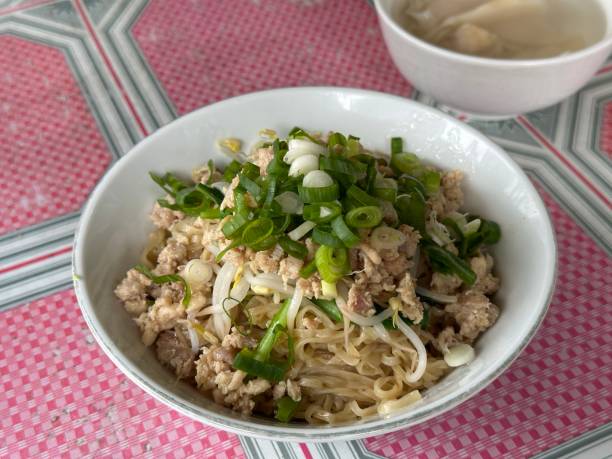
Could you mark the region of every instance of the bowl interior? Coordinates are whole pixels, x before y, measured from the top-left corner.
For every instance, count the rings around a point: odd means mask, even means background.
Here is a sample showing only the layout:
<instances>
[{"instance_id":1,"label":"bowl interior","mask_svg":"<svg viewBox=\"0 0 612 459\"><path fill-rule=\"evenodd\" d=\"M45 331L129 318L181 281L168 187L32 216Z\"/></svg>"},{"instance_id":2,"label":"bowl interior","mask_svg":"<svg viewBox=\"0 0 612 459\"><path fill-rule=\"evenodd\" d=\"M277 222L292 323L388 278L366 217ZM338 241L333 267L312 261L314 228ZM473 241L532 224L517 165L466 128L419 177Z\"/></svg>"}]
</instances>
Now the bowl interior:
<instances>
[{"instance_id":1,"label":"bowl interior","mask_svg":"<svg viewBox=\"0 0 612 459\"><path fill-rule=\"evenodd\" d=\"M84 211L75 245L74 269L80 280L75 282L78 298L87 322L104 350L129 377L154 396L182 412L212 425L244 434L286 440L325 440L368 436L416 423L450 408L482 388L504 369L526 344L543 317L553 286L555 263L555 249L551 226L545 208L527 177L506 154L480 134L452 118L416 103L397 97L365 91L333 88L304 88L268 91L235 98L201 109L170 124L139 144L113 167L98 185ZM212 158L219 164L227 163L214 146L216 140L225 137L236 137L253 142L260 128L273 128L283 135L296 125L312 130L335 130L359 136L367 147L387 153L391 136L403 136L407 148L443 169L459 169L465 172L466 209L499 221L504 236L495 250L496 270L503 283L496 300L503 310L499 320L476 344L477 357L471 365L458 369L425 394L423 402L386 420L378 418L346 426L324 427L279 424L262 418L245 418L213 403L188 384L177 382L173 374L159 364L152 351L141 344L139 331L113 294L113 290L128 269L136 264L152 225L146 216L160 192L148 176L148 171L171 171L188 176L192 168Z\"/></svg>"},{"instance_id":2,"label":"bowl interior","mask_svg":"<svg viewBox=\"0 0 612 459\"><path fill-rule=\"evenodd\" d=\"M427 43L420 38L410 32L403 27L400 19L406 0L375 0L379 7L389 19L392 22L402 29L405 35L428 47L431 46L439 50L444 49ZM608 0L593 0L599 7L606 23L605 33L601 39L585 49L596 48L600 43L609 41L612 37L612 3ZM491 59L471 56L448 50L444 50L444 52L455 56L467 59L476 59L480 61L487 61L490 63L507 64L539 61L543 62L548 61L553 61L557 58L515 60L497 59ZM579 50L578 52L582 53L586 50Z\"/></svg>"}]
</instances>

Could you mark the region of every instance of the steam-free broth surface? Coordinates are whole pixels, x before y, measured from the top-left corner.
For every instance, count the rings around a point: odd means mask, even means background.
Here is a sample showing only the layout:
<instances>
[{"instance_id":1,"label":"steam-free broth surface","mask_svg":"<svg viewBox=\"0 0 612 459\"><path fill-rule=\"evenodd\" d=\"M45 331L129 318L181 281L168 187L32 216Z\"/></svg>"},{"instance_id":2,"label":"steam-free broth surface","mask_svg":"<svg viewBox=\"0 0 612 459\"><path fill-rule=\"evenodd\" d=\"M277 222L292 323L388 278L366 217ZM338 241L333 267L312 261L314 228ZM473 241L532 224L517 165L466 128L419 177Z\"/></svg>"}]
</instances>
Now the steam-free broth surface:
<instances>
[{"instance_id":1,"label":"steam-free broth surface","mask_svg":"<svg viewBox=\"0 0 612 459\"><path fill-rule=\"evenodd\" d=\"M405 0L397 3L395 11L396 18L400 25L418 37L438 46L462 53L484 57L514 59L535 59L552 57L577 51L595 43L605 37L607 26L604 12L597 0Z\"/></svg>"}]
</instances>

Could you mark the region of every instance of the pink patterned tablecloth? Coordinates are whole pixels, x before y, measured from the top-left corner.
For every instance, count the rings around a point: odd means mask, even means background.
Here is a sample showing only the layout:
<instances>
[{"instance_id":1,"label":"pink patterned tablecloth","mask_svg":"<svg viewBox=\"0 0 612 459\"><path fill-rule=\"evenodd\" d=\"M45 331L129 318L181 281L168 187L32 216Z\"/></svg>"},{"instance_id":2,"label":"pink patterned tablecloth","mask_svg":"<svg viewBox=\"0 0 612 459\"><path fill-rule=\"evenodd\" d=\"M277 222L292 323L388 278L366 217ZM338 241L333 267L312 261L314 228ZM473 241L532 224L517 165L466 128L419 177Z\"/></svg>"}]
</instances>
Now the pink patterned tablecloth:
<instances>
[{"instance_id":1,"label":"pink patterned tablecloth","mask_svg":"<svg viewBox=\"0 0 612 459\"><path fill-rule=\"evenodd\" d=\"M534 180L552 216L559 246L559 272L556 292L542 328L519 359L485 390L447 414L410 429L357 442L310 445L254 441L208 427L170 410L130 382L100 350L83 321L71 288L70 263L72 237L82 204L103 173L138 141L181 114L237 94L275 87L309 85L353 86L389 92L435 105L428 97L415 90L397 73L384 47L373 9L364 0L174 0L0 0L0 336L0 457L267 457L382 457L398 458L562 456L609 439L612 434L612 289L611 238L612 65L605 66L583 90L555 107L502 122L470 122L506 149Z\"/></svg>"}]
</instances>

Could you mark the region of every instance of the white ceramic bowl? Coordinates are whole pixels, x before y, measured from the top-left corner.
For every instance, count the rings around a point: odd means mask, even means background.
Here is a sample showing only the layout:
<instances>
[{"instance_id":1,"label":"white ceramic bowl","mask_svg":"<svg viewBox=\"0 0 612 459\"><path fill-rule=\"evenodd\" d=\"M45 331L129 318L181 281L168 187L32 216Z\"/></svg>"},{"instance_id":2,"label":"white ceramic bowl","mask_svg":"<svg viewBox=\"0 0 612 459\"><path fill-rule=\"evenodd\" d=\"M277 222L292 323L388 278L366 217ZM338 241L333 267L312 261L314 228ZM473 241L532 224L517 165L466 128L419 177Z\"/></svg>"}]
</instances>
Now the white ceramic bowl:
<instances>
[{"instance_id":1,"label":"white ceramic bowl","mask_svg":"<svg viewBox=\"0 0 612 459\"><path fill-rule=\"evenodd\" d=\"M588 82L612 51L612 0L598 0L608 20L608 30L603 40L578 52L554 58L527 60L508 60L481 58L453 52L430 44L416 37L400 27L394 18L402 0L374 0L385 42L392 58L400 72L419 90L434 97L438 101L451 108L485 118L504 118L544 108L559 102L575 92Z\"/></svg>"},{"instance_id":2,"label":"white ceramic bowl","mask_svg":"<svg viewBox=\"0 0 612 459\"><path fill-rule=\"evenodd\" d=\"M384 433L417 423L443 412L472 396L488 384L505 369L527 344L543 318L553 289L556 256L552 228L544 205L526 175L501 149L475 130L431 108L394 96L361 90L332 88L297 88L267 91L238 97L205 107L173 122L143 141L113 166L97 186L83 212L74 248L75 289L84 317L103 350L127 376L153 396L175 409L202 422L237 433L280 440L321 441L355 438ZM503 281L496 300L503 310L499 320L476 344L477 358L469 365L458 369L425 394L422 402L392 417L374 419L346 426L317 427L300 424L283 424L257 417L245 418L212 402L187 383L177 383L175 376L157 361L152 350L141 344L139 331L114 295L113 290L128 269L135 265L152 226L147 215L160 191L148 176L148 171L185 173L212 158L220 164L224 161L214 146L216 139L230 136L254 140L260 128L272 128L285 135L295 125L314 130L336 130L360 136L367 147L388 152L390 136L403 136L407 148L436 165L446 169L457 168L465 172L466 208L499 222L504 236L495 249L498 273Z\"/></svg>"}]
</instances>

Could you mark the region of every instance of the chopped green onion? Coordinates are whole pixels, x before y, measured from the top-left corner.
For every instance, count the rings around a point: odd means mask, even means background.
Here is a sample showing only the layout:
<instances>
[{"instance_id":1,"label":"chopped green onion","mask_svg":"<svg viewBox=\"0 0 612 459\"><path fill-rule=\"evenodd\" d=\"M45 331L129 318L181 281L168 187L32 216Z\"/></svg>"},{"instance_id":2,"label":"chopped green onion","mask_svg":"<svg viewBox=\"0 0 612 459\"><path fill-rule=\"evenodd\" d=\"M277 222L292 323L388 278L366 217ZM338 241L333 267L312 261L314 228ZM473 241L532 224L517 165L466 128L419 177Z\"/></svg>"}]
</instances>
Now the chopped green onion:
<instances>
[{"instance_id":1,"label":"chopped green onion","mask_svg":"<svg viewBox=\"0 0 612 459\"><path fill-rule=\"evenodd\" d=\"M308 203L328 202L336 200L339 196L339 189L337 184L333 183L332 185L323 187L312 187L298 186L298 191L299 195L303 202Z\"/></svg>"},{"instance_id":2,"label":"chopped green onion","mask_svg":"<svg viewBox=\"0 0 612 459\"><path fill-rule=\"evenodd\" d=\"M322 291L322 296L330 298L334 298L338 296L338 294L335 282L328 282L322 279L321 283Z\"/></svg>"},{"instance_id":3,"label":"chopped green onion","mask_svg":"<svg viewBox=\"0 0 612 459\"><path fill-rule=\"evenodd\" d=\"M415 189L414 191L408 194L403 194L397 197L395 204L395 209L397 210L398 216L400 222L409 225L416 230L419 231L422 236L426 235L425 219L426 207L426 203L424 197Z\"/></svg>"},{"instance_id":4,"label":"chopped green onion","mask_svg":"<svg viewBox=\"0 0 612 459\"><path fill-rule=\"evenodd\" d=\"M215 256L215 261L218 263L222 260L224 256L228 251L241 245L241 240L239 239L235 239L226 247Z\"/></svg>"},{"instance_id":5,"label":"chopped green onion","mask_svg":"<svg viewBox=\"0 0 612 459\"><path fill-rule=\"evenodd\" d=\"M191 291L189 283L182 277L177 274L170 274L166 275L158 276L152 273L150 269L143 265L140 264L133 268L148 278L154 283L157 284L162 284L172 282L178 282L182 284L184 288L184 292L182 301L182 305L186 307L188 306L191 299Z\"/></svg>"},{"instance_id":6,"label":"chopped green onion","mask_svg":"<svg viewBox=\"0 0 612 459\"><path fill-rule=\"evenodd\" d=\"M286 177L289 171L289 167L283 159L287 151L287 146L286 142L275 139L272 145L273 147L274 156L270 163L268 164L267 169L268 175L279 177Z\"/></svg>"},{"instance_id":7,"label":"chopped green onion","mask_svg":"<svg viewBox=\"0 0 612 459\"><path fill-rule=\"evenodd\" d=\"M170 203L168 200L164 199L158 199L157 202L161 207L168 208L168 209L180 211L181 209L181 207L179 205Z\"/></svg>"},{"instance_id":8,"label":"chopped green onion","mask_svg":"<svg viewBox=\"0 0 612 459\"><path fill-rule=\"evenodd\" d=\"M257 179L260 175L260 170L259 166L258 166L253 163L249 162L245 162L242 166L242 175L244 175L250 179L253 180Z\"/></svg>"},{"instance_id":9,"label":"chopped green onion","mask_svg":"<svg viewBox=\"0 0 612 459\"><path fill-rule=\"evenodd\" d=\"M245 191L242 187L238 186L233 192L234 198L234 207L237 214L240 214L246 217L249 213L249 209Z\"/></svg>"},{"instance_id":10,"label":"chopped green onion","mask_svg":"<svg viewBox=\"0 0 612 459\"><path fill-rule=\"evenodd\" d=\"M461 242L463 238L463 234L457 222L451 218L447 217L445 218L444 218L442 222L448 229L451 235L454 239L460 243L462 243Z\"/></svg>"},{"instance_id":11,"label":"chopped green onion","mask_svg":"<svg viewBox=\"0 0 612 459\"><path fill-rule=\"evenodd\" d=\"M319 224L322 223L330 222L342 213L342 206L336 202L320 202L306 205L303 210L303 219L314 222Z\"/></svg>"},{"instance_id":12,"label":"chopped green onion","mask_svg":"<svg viewBox=\"0 0 612 459\"><path fill-rule=\"evenodd\" d=\"M345 220L348 225L357 228L373 228L381 223L383 215L381 209L377 206L363 206L354 209L348 212L345 217Z\"/></svg>"},{"instance_id":13,"label":"chopped green onion","mask_svg":"<svg viewBox=\"0 0 612 459\"><path fill-rule=\"evenodd\" d=\"M206 185L209 185L213 183L213 177L216 171L214 160L210 159L207 164L207 165L209 172L209 176L206 182Z\"/></svg>"},{"instance_id":14,"label":"chopped green onion","mask_svg":"<svg viewBox=\"0 0 612 459\"><path fill-rule=\"evenodd\" d=\"M291 191L286 191L279 194L274 199L281 207L282 212L289 214L298 214L302 213L303 209L303 204L301 200L297 194Z\"/></svg>"},{"instance_id":15,"label":"chopped green onion","mask_svg":"<svg viewBox=\"0 0 612 459\"><path fill-rule=\"evenodd\" d=\"M426 190L423 184L416 178L407 174L403 174L397 181L399 193L409 193L416 189L424 196L428 195L427 194Z\"/></svg>"},{"instance_id":16,"label":"chopped green onion","mask_svg":"<svg viewBox=\"0 0 612 459\"><path fill-rule=\"evenodd\" d=\"M376 176L378 175L378 171L376 167L376 161L374 158L370 158L367 162L366 179L366 184L365 188L367 192L371 194L374 193L374 187L376 183Z\"/></svg>"},{"instance_id":17,"label":"chopped green onion","mask_svg":"<svg viewBox=\"0 0 612 459\"><path fill-rule=\"evenodd\" d=\"M357 155L361 154L362 148L362 147L359 141L359 138L349 135L347 142L346 149L345 153L347 157L353 157Z\"/></svg>"},{"instance_id":18,"label":"chopped green onion","mask_svg":"<svg viewBox=\"0 0 612 459\"><path fill-rule=\"evenodd\" d=\"M340 324L343 320L343 316L340 310L337 305L335 300L317 299L312 299L311 301L335 322Z\"/></svg>"},{"instance_id":19,"label":"chopped green onion","mask_svg":"<svg viewBox=\"0 0 612 459\"><path fill-rule=\"evenodd\" d=\"M293 240L296 241L300 239L313 229L316 225L314 222L306 221L301 224L288 233L287 236Z\"/></svg>"},{"instance_id":20,"label":"chopped green onion","mask_svg":"<svg viewBox=\"0 0 612 459\"><path fill-rule=\"evenodd\" d=\"M219 190L210 186L202 184L197 184L196 189L209 199L214 202L218 205L220 205L224 198L224 194Z\"/></svg>"},{"instance_id":21,"label":"chopped green onion","mask_svg":"<svg viewBox=\"0 0 612 459\"><path fill-rule=\"evenodd\" d=\"M250 223L246 226L242 232L242 243L256 251L265 250L272 247L276 242L276 238L272 235L274 230L274 223L270 218L261 217Z\"/></svg>"},{"instance_id":22,"label":"chopped green onion","mask_svg":"<svg viewBox=\"0 0 612 459\"><path fill-rule=\"evenodd\" d=\"M344 248L334 248L322 246L317 249L315 256L316 265L322 279L327 282L334 283L350 272L350 268L348 258L348 251Z\"/></svg>"},{"instance_id":23,"label":"chopped green onion","mask_svg":"<svg viewBox=\"0 0 612 459\"><path fill-rule=\"evenodd\" d=\"M174 197L176 193L183 189L188 188L188 185L183 182L170 173L166 173L163 177L158 176L151 172L149 174L152 180L168 193L170 195Z\"/></svg>"},{"instance_id":24,"label":"chopped green onion","mask_svg":"<svg viewBox=\"0 0 612 459\"><path fill-rule=\"evenodd\" d=\"M428 196L435 195L439 191L441 179L441 174L436 171L427 169L429 170L425 170L421 176L421 181L423 184L425 189Z\"/></svg>"},{"instance_id":25,"label":"chopped green onion","mask_svg":"<svg viewBox=\"0 0 612 459\"><path fill-rule=\"evenodd\" d=\"M233 366L236 369L241 370L252 376L260 377L275 382L282 380L284 375L291 363L293 352L292 340L288 340L289 352L289 357L288 362L276 362L270 360L270 354L281 333L286 332L287 320L287 314L290 302L287 299L273 317L264 335L255 350L244 348L234 357Z\"/></svg>"},{"instance_id":26,"label":"chopped green onion","mask_svg":"<svg viewBox=\"0 0 612 459\"><path fill-rule=\"evenodd\" d=\"M492 221L484 219L482 218L477 232L470 234L462 233L463 237L460 239L459 248L459 255L464 258L474 255L480 246L485 245L492 245L498 242L501 237L501 230L498 224ZM466 226L475 220L473 220L465 225Z\"/></svg>"},{"instance_id":27,"label":"chopped green onion","mask_svg":"<svg viewBox=\"0 0 612 459\"><path fill-rule=\"evenodd\" d=\"M366 167L363 163L336 155L332 156L319 156L319 165L320 169L329 172L338 173L346 175L361 176L366 172Z\"/></svg>"},{"instance_id":28,"label":"chopped green onion","mask_svg":"<svg viewBox=\"0 0 612 459\"><path fill-rule=\"evenodd\" d=\"M288 214L286 214L281 217L273 218L273 219L275 226L274 234L278 235L279 234L283 234L290 225L292 221L292 216Z\"/></svg>"},{"instance_id":29,"label":"chopped green onion","mask_svg":"<svg viewBox=\"0 0 612 459\"><path fill-rule=\"evenodd\" d=\"M225 237L229 239L233 239L239 235L244 227L248 222L248 218L240 213L236 213L233 217L223 224L222 231Z\"/></svg>"},{"instance_id":30,"label":"chopped green onion","mask_svg":"<svg viewBox=\"0 0 612 459\"><path fill-rule=\"evenodd\" d=\"M300 402L292 400L289 396L284 396L277 401L275 416L278 421L286 423L291 420Z\"/></svg>"},{"instance_id":31,"label":"chopped green onion","mask_svg":"<svg viewBox=\"0 0 612 459\"><path fill-rule=\"evenodd\" d=\"M340 154L344 153L347 143L346 137L343 134L336 132L333 133L328 136L328 151L332 154Z\"/></svg>"},{"instance_id":32,"label":"chopped green onion","mask_svg":"<svg viewBox=\"0 0 612 459\"><path fill-rule=\"evenodd\" d=\"M417 155L410 153L405 152L396 154L391 157L391 166L398 171L402 173L406 173L414 175L420 175L422 171L422 167L421 162Z\"/></svg>"},{"instance_id":33,"label":"chopped green onion","mask_svg":"<svg viewBox=\"0 0 612 459\"><path fill-rule=\"evenodd\" d=\"M174 191L166 182L163 178L157 175L152 172L149 172L151 179L167 193L171 195L174 195Z\"/></svg>"},{"instance_id":34,"label":"chopped green onion","mask_svg":"<svg viewBox=\"0 0 612 459\"><path fill-rule=\"evenodd\" d=\"M256 353L250 349L244 348L236 355L232 363L232 365L235 369L243 371L249 375L259 377L273 382L277 382L283 379L288 367L287 363L272 361L263 361L258 359Z\"/></svg>"},{"instance_id":35,"label":"chopped green onion","mask_svg":"<svg viewBox=\"0 0 612 459\"><path fill-rule=\"evenodd\" d=\"M201 191L194 187L184 188L176 193L176 204L186 215L197 215L210 207L210 202L207 198Z\"/></svg>"},{"instance_id":36,"label":"chopped green onion","mask_svg":"<svg viewBox=\"0 0 612 459\"><path fill-rule=\"evenodd\" d=\"M219 219L223 218L226 214L223 210L222 212L219 208L212 208L210 209L204 210L200 212L199 216L203 219Z\"/></svg>"},{"instance_id":37,"label":"chopped green onion","mask_svg":"<svg viewBox=\"0 0 612 459\"><path fill-rule=\"evenodd\" d=\"M312 240L317 244L334 248L341 248L345 247L341 239L340 239L329 231L327 231L320 227L315 227L312 234Z\"/></svg>"},{"instance_id":38,"label":"chopped green onion","mask_svg":"<svg viewBox=\"0 0 612 459\"><path fill-rule=\"evenodd\" d=\"M300 277L303 278L308 278L317 271L316 260L313 259L313 260L308 263L301 268L299 272Z\"/></svg>"},{"instance_id":39,"label":"chopped green onion","mask_svg":"<svg viewBox=\"0 0 612 459\"><path fill-rule=\"evenodd\" d=\"M262 208L267 209L271 207L275 196L277 181L276 177L272 176L268 176L265 181L265 198L261 204Z\"/></svg>"},{"instance_id":40,"label":"chopped green onion","mask_svg":"<svg viewBox=\"0 0 612 459\"><path fill-rule=\"evenodd\" d=\"M397 190L392 188L374 188L373 192L374 196L381 199L392 203L395 202L397 195Z\"/></svg>"},{"instance_id":41,"label":"chopped green onion","mask_svg":"<svg viewBox=\"0 0 612 459\"><path fill-rule=\"evenodd\" d=\"M365 191L354 185L347 190L347 196L352 199L359 203L363 206L378 206L379 204L378 200L370 195Z\"/></svg>"},{"instance_id":42,"label":"chopped green onion","mask_svg":"<svg viewBox=\"0 0 612 459\"><path fill-rule=\"evenodd\" d=\"M239 174L238 177L239 177L240 185L254 197L257 198L261 192L261 188L254 180L250 178L245 174Z\"/></svg>"},{"instance_id":43,"label":"chopped green onion","mask_svg":"<svg viewBox=\"0 0 612 459\"><path fill-rule=\"evenodd\" d=\"M403 150L403 139L399 137L395 137L391 138L391 153L392 155L401 153Z\"/></svg>"},{"instance_id":44,"label":"chopped green onion","mask_svg":"<svg viewBox=\"0 0 612 459\"><path fill-rule=\"evenodd\" d=\"M288 137L289 139L294 138L306 138L311 141L317 144L324 144L321 140L316 138L303 129L299 127L295 127L289 132Z\"/></svg>"},{"instance_id":45,"label":"chopped green onion","mask_svg":"<svg viewBox=\"0 0 612 459\"><path fill-rule=\"evenodd\" d=\"M231 182L234 177L238 174L242 167L241 163L235 160L232 160L229 165L225 168L225 170L223 174L223 177L226 182Z\"/></svg>"},{"instance_id":46,"label":"chopped green onion","mask_svg":"<svg viewBox=\"0 0 612 459\"><path fill-rule=\"evenodd\" d=\"M306 246L299 242L293 240L286 236L283 236L279 238L278 242L282 249L288 254L296 258L301 260L305 259L308 254L308 250Z\"/></svg>"},{"instance_id":47,"label":"chopped green onion","mask_svg":"<svg viewBox=\"0 0 612 459\"><path fill-rule=\"evenodd\" d=\"M425 330L428 328L430 320L430 307L428 307L424 305L423 317L419 324L421 328L421 329Z\"/></svg>"},{"instance_id":48,"label":"chopped green onion","mask_svg":"<svg viewBox=\"0 0 612 459\"><path fill-rule=\"evenodd\" d=\"M473 285L478 277L465 261L443 248L431 243L424 242L422 246L429 260L433 270L439 272L446 274L455 274L468 285Z\"/></svg>"},{"instance_id":49,"label":"chopped green onion","mask_svg":"<svg viewBox=\"0 0 612 459\"><path fill-rule=\"evenodd\" d=\"M332 221L332 228L336 236L343 242L345 246L351 248L358 244L360 241L359 237L353 233L347 225L342 216L338 216L335 220Z\"/></svg>"}]
</instances>

